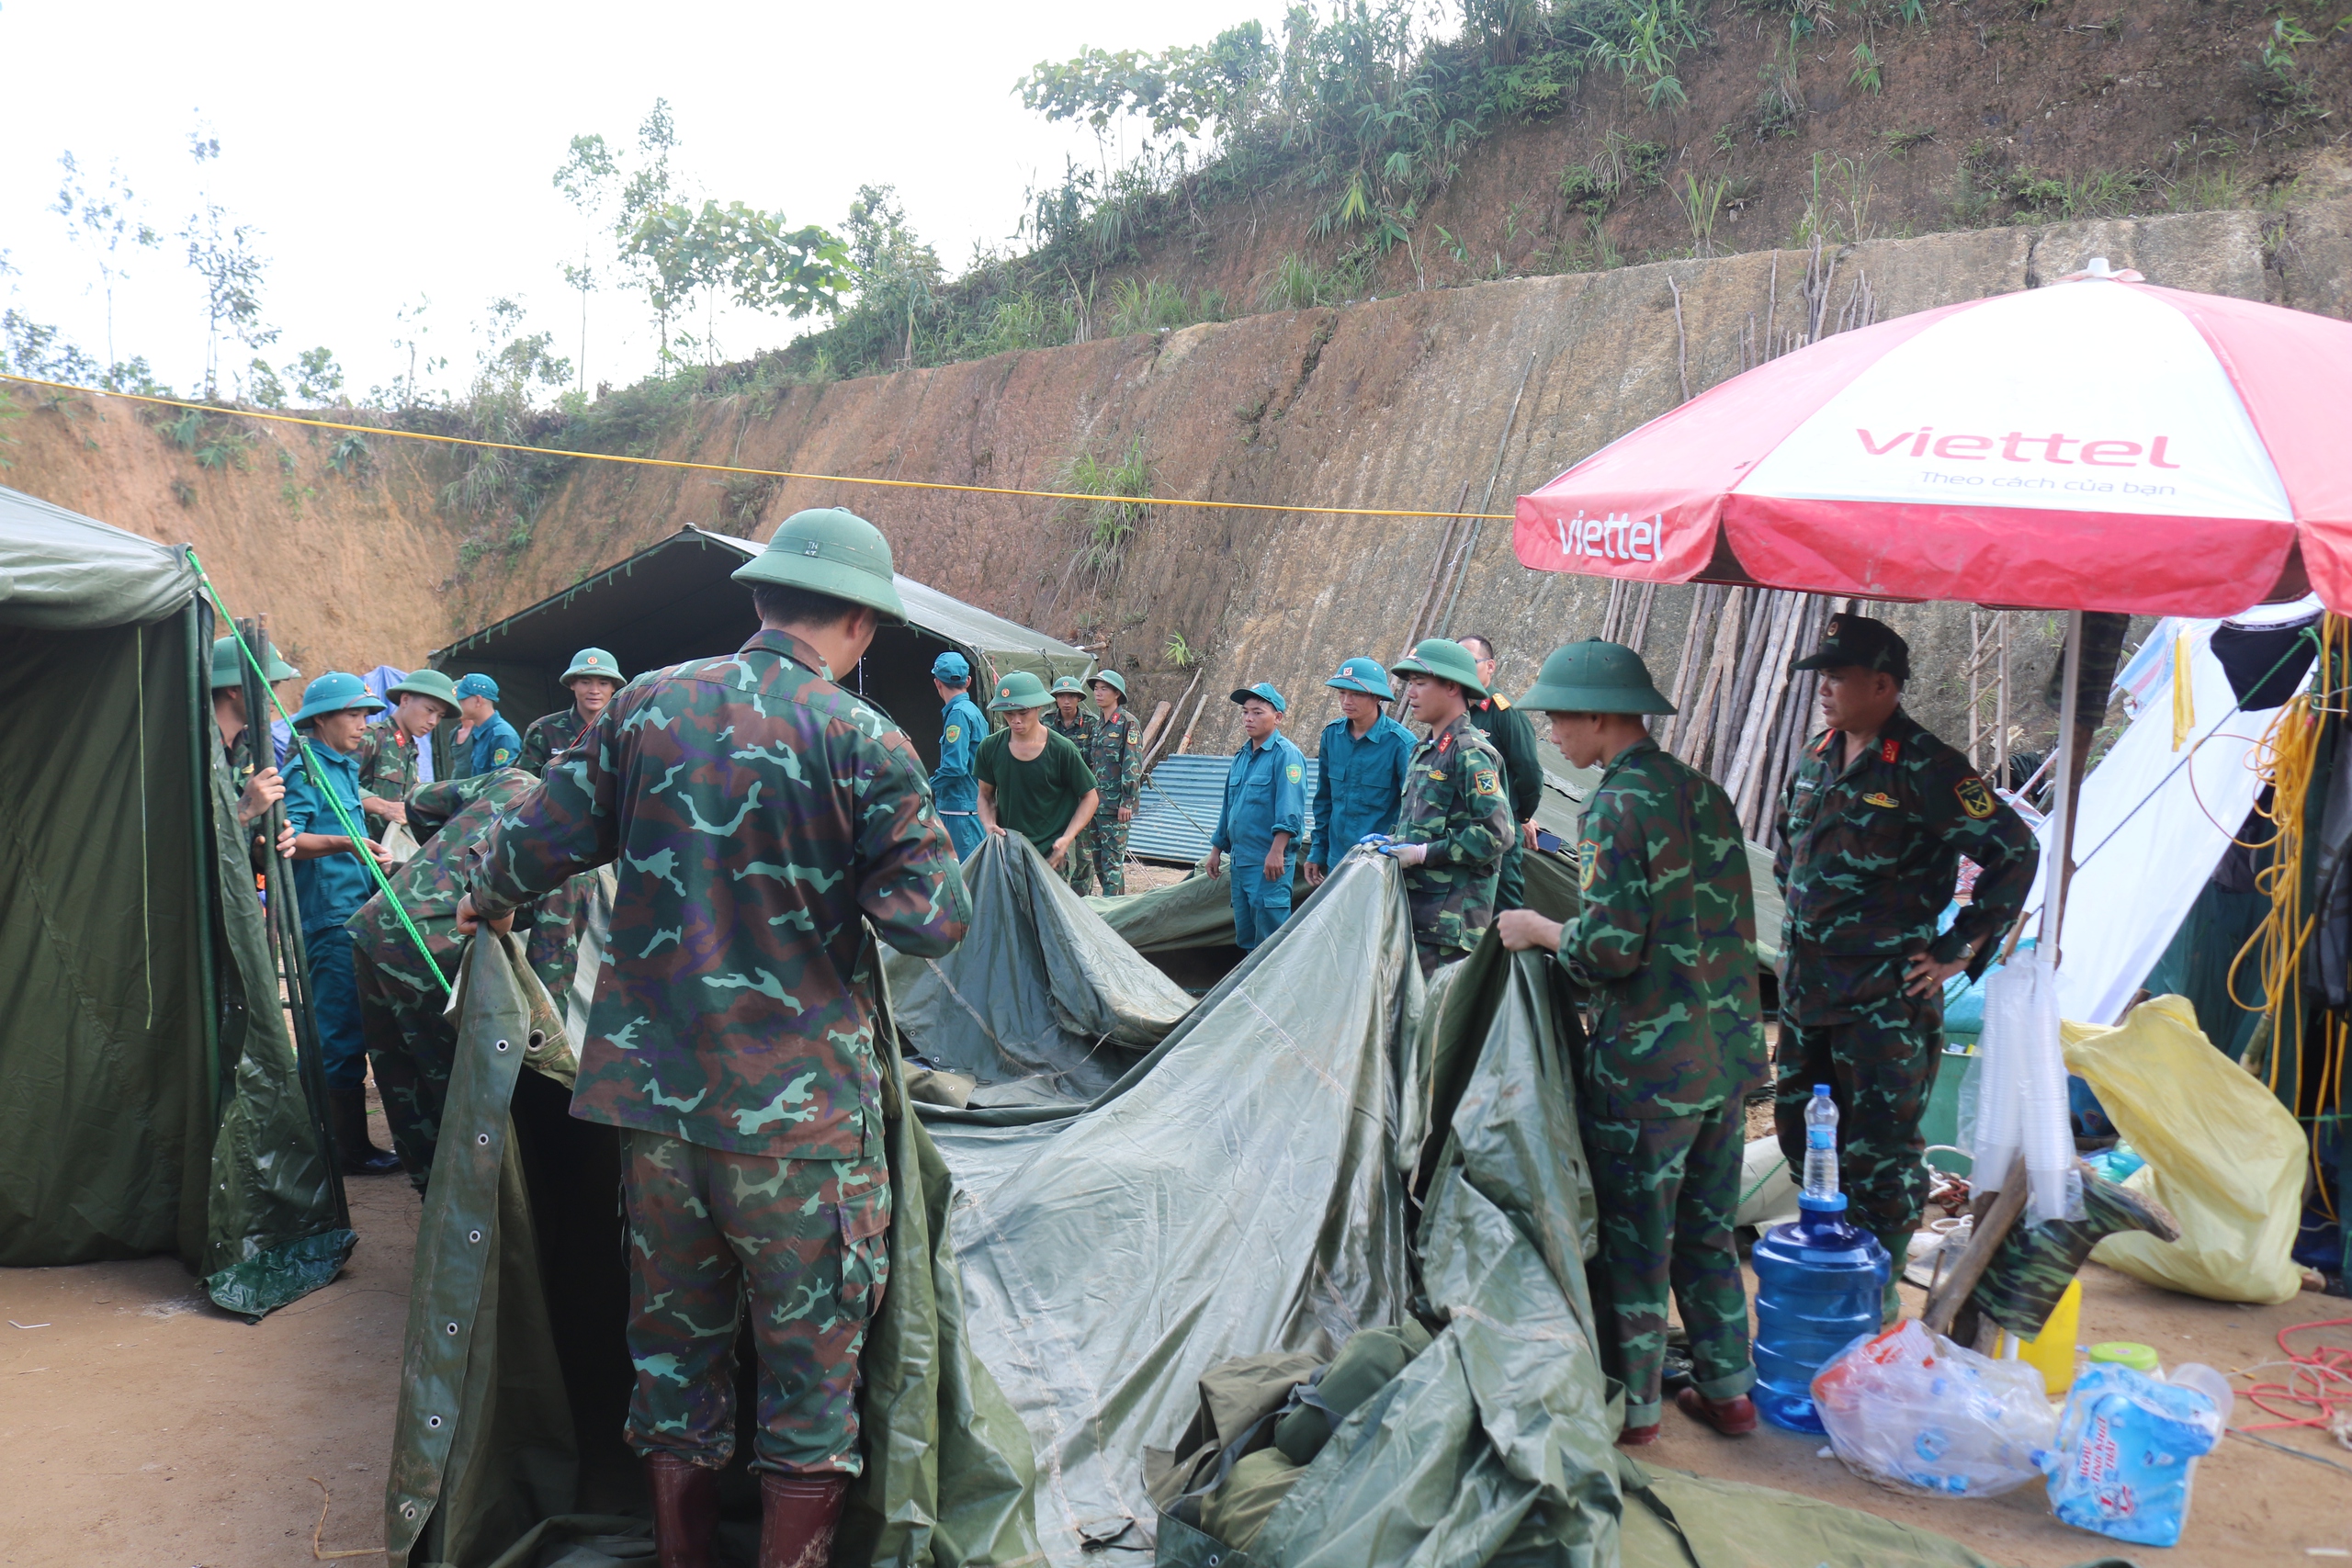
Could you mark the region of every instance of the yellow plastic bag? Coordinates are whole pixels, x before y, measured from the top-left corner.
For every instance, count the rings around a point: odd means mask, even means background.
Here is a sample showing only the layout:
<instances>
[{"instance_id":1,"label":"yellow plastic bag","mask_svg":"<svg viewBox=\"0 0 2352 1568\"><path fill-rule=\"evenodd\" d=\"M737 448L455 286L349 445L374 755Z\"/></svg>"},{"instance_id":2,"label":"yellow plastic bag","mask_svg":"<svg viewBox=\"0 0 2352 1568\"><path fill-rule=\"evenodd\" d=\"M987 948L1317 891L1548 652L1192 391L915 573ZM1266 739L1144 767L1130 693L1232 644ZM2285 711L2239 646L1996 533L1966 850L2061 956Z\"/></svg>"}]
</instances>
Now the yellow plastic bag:
<instances>
[{"instance_id":1,"label":"yellow plastic bag","mask_svg":"<svg viewBox=\"0 0 2352 1568\"><path fill-rule=\"evenodd\" d=\"M2109 1235L2094 1249L2092 1258L2147 1282L2213 1300L2278 1304L2297 1295L2301 1274L2290 1257L2298 1224L2308 1152L2298 1122L2267 1089L2210 1043L2186 998L2165 995L2139 1005L2120 1026L2063 1025L2066 1066L2090 1083L2120 1133L2148 1162L2123 1184L2157 1201L2180 1223L2181 1239L2171 1244L2137 1231Z\"/></svg>"}]
</instances>

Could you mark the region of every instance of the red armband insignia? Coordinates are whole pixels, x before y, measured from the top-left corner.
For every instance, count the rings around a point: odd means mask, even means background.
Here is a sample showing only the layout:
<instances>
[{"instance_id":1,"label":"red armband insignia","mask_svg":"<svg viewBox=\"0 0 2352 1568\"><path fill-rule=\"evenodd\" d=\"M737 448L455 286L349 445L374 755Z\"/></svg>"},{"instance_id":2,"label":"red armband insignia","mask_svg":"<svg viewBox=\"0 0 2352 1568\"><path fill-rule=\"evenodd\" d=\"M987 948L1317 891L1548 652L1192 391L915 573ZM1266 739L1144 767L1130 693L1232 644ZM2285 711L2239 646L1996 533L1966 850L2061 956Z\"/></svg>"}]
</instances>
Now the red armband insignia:
<instances>
[{"instance_id":1,"label":"red armband insignia","mask_svg":"<svg viewBox=\"0 0 2352 1568\"><path fill-rule=\"evenodd\" d=\"M1898 760L1900 750L1899 742L1891 739L1882 742L1882 761L1891 764Z\"/></svg>"}]
</instances>

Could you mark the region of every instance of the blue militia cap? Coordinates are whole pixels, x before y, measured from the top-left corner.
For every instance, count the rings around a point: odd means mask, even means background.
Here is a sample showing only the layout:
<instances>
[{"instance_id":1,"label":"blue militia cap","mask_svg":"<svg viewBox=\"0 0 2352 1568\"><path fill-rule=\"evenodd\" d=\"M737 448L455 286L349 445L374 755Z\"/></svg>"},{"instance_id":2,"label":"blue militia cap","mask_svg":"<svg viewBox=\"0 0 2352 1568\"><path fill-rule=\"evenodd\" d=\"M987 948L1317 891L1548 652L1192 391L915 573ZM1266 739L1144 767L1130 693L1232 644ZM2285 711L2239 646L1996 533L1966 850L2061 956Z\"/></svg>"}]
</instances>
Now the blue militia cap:
<instances>
[{"instance_id":1,"label":"blue militia cap","mask_svg":"<svg viewBox=\"0 0 2352 1568\"><path fill-rule=\"evenodd\" d=\"M1238 705L1255 699L1263 700L1278 713L1286 711L1285 699L1271 682L1262 682L1245 688L1237 689L1230 694L1230 701Z\"/></svg>"},{"instance_id":2,"label":"blue militia cap","mask_svg":"<svg viewBox=\"0 0 2352 1568\"><path fill-rule=\"evenodd\" d=\"M1375 696L1386 702L1394 695L1388 674L1375 660L1361 656L1345 660L1332 677L1324 683L1329 687Z\"/></svg>"},{"instance_id":3,"label":"blue militia cap","mask_svg":"<svg viewBox=\"0 0 2352 1568\"><path fill-rule=\"evenodd\" d=\"M481 697L495 702L499 699L499 688L494 680L485 674L472 673L465 676L457 682L454 690L459 698Z\"/></svg>"},{"instance_id":4,"label":"blue militia cap","mask_svg":"<svg viewBox=\"0 0 2352 1568\"><path fill-rule=\"evenodd\" d=\"M951 650L940 654L930 668L933 678L944 682L966 682L970 678L970 666L964 655Z\"/></svg>"}]
</instances>

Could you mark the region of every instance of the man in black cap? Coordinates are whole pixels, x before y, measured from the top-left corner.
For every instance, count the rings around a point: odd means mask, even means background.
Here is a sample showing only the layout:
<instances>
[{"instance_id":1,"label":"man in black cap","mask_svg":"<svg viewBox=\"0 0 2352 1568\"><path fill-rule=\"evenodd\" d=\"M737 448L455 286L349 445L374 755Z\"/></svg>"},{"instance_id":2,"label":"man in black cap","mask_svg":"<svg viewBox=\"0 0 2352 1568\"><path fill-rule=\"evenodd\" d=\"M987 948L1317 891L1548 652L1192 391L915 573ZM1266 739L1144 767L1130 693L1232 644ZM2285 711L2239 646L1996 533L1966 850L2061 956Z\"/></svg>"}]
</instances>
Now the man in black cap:
<instances>
[{"instance_id":1,"label":"man in black cap","mask_svg":"<svg viewBox=\"0 0 2352 1568\"><path fill-rule=\"evenodd\" d=\"M1802 1168L1805 1146L1804 1107L1815 1084L1829 1084L1839 1111L1840 1179L1857 1217L1887 1248L1894 1265L1883 1306L1889 1322L1901 1312L1895 1288L1928 1187L1920 1124L1941 1053L1942 984L1961 970L1981 976L1998 937L2018 919L2035 874L2039 851L2030 830L1959 752L1918 726L1899 706L1910 669L1907 645L1882 621L1843 613L1828 619L1818 650L1791 667L1821 671L1819 702L1827 730L1809 745L1781 798L1775 874L1787 907L1780 981L1781 1032L1776 1055L1776 1133L1792 1168ZM1946 932L1936 932L1963 853L1981 868L1973 897Z\"/></svg>"}]
</instances>

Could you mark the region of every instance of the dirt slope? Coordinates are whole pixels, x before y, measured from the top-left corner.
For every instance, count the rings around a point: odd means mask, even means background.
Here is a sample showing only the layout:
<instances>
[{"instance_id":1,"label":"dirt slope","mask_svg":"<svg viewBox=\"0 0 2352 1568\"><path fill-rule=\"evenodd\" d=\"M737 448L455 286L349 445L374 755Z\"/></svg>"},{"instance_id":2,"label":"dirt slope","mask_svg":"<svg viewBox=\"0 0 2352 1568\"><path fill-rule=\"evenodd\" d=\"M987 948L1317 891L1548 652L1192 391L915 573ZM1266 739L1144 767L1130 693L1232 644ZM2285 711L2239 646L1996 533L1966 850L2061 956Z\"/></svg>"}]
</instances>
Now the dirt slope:
<instances>
[{"instance_id":1,"label":"dirt slope","mask_svg":"<svg viewBox=\"0 0 2352 1568\"><path fill-rule=\"evenodd\" d=\"M748 485L707 473L582 462L569 468L524 547L456 569L470 524L443 512L439 449L377 437L372 478L345 479L303 434L264 431L244 464L203 470L163 432L120 411L75 402L12 422L8 482L164 540L195 539L239 611L266 606L306 669L410 663L456 634L546 596L687 523L760 536L798 507L845 502L886 525L907 573L1040 629L1106 647L1143 705L1179 695L1193 676L1166 655L1172 637L1205 657L1204 691L1265 679L1306 698L1292 727L1308 743L1324 710L1316 684L1346 655L1390 655L1430 582L1444 524L1433 519L1158 508L1138 525L1116 570L1098 576L1073 567L1085 523L1055 502L796 480ZM1744 333L1809 318L1804 254L1767 252L1406 294L1342 309L1283 313L693 406L650 440L650 456L835 475L1051 489L1073 455L1115 457L1139 437L1159 493L1272 505L1509 512L1513 497L1738 368ZM1833 324L1866 283L1879 319L2049 281L2100 254L2164 283L2344 315L2352 305L2352 198L2272 213L2238 210L1877 241L1836 251L1823 309ZM1598 629L1605 584L1541 578L1516 564L1507 524L1487 524L1476 540L1451 629L1487 631L1506 649L1505 687L1523 684L1544 649ZM1919 645L1915 711L1947 733L1958 728L1960 607L1905 607L1890 612ZM1646 647L1668 681L1690 591L1662 592ZM1194 743L1227 747L1220 705ZM2024 680L2038 678L2047 652L2023 657Z\"/></svg>"}]
</instances>

